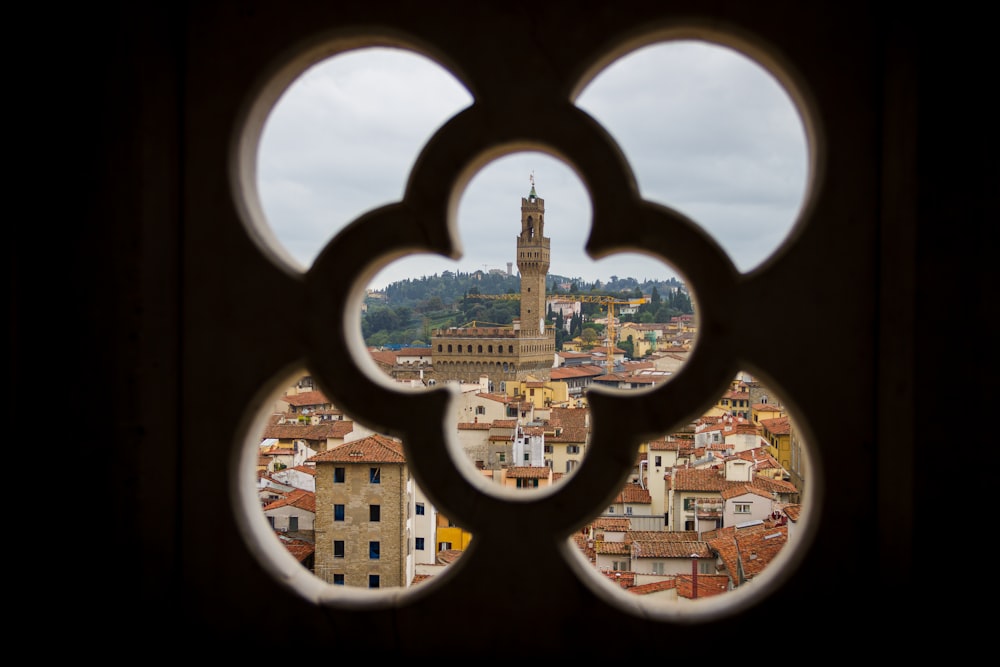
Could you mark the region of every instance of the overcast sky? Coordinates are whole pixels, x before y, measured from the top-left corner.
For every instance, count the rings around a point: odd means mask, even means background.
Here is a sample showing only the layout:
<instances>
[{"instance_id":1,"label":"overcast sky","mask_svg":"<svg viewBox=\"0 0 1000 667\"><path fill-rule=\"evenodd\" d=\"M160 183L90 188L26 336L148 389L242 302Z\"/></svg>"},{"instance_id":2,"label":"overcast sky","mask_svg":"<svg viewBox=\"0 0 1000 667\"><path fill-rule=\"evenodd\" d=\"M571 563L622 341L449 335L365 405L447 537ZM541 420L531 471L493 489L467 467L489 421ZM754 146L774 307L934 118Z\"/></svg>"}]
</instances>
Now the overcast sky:
<instances>
[{"instance_id":1,"label":"overcast sky","mask_svg":"<svg viewBox=\"0 0 1000 667\"><path fill-rule=\"evenodd\" d=\"M635 173L643 197L675 208L705 227L731 256L740 270L749 271L774 251L788 234L801 206L807 178L807 149L802 124L787 94L765 70L736 52L695 41L649 46L621 59L599 75L576 102L599 121L619 143ZM447 119L473 102L470 94L448 72L419 55L398 50L368 49L339 55L308 70L285 92L266 123L258 156L258 183L263 210L281 243L306 267L339 229L364 212L401 198L411 164L424 143ZM669 266L645 256L621 254L595 263L583 251L590 224L590 203L581 181L564 163L543 153L517 153L492 162L474 177L460 201L458 222L465 256L457 261L434 255L418 255L391 263L376 276L372 287L449 270L503 269L515 259L515 238L520 228L520 199L528 194L533 173L537 195L546 201L546 231L552 246L550 273L591 281L610 277L663 278L677 275Z\"/></svg>"}]
</instances>

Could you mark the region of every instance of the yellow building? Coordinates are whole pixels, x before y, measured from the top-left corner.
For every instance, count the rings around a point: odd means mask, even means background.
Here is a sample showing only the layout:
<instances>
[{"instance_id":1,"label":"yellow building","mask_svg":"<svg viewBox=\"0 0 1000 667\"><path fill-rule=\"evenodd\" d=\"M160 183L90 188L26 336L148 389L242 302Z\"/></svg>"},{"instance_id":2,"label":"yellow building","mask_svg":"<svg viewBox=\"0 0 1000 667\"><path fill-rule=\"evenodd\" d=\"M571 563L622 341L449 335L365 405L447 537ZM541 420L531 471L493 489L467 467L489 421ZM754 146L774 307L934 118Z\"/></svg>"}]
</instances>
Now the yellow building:
<instances>
[{"instance_id":1,"label":"yellow building","mask_svg":"<svg viewBox=\"0 0 1000 667\"><path fill-rule=\"evenodd\" d=\"M455 550L464 551L468 546L472 538L472 534L455 524L443 514L437 513L436 536L436 543L437 551Z\"/></svg>"},{"instance_id":2,"label":"yellow building","mask_svg":"<svg viewBox=\"0 0 1000 667\"><path fill-rule=\"evenodd\" d=\"M762 435L769 444L768 451L781 465L787 471L792 469L791 440L791 430L788 416L771 419L763 419L759 422L763 430Z\"/></svg>"},{"instance_id":3,"label":"yellow building","mask_svg":"<svg viewBox=\"0 0 1000 667\"><path fill-rule=\"evenodd\" d=\"M507 395L517 400L533 404L536 409L556 406L563 407L569 404L568 387L566 382L547 380L540 380L530 377L522 381L508 381L505 386Z\"/></svg>"},{"instance_id":4,"label":"yellow building","mask_svg":"<svg viewBox=\"0 0 1000 667\"><path fill-rule=\"evenodd\" d=\"M749 389L745 382L737 378L731 384L730 389L721 396L714 407L706 411L705 415L715 417L729 414L749 420L751 419L751 402Z\"/></svg>"}]
</instances>

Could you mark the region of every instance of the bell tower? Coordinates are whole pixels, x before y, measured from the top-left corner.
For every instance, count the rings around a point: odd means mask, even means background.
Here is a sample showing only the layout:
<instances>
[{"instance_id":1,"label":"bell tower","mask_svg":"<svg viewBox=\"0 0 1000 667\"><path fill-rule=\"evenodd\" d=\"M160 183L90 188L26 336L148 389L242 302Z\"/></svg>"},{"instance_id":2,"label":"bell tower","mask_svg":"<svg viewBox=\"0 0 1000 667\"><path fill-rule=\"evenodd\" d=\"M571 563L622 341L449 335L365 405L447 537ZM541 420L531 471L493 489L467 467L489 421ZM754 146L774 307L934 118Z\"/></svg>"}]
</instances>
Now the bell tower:
<instances>
[{"instance_id":1,"label":"bell tower","mask_svg":"<svg viewBox=\"0 0 1000 667\"><path fill-rule=\"evenodd\" d=\"M531 188L527 198L522 198L521 209L521 230L517 240L517 266L520 273L521 296L520 303L520 328L523 335L543 335L545 330L546 278L550 264L550 239L544 236L544 199L537 197L533 173L530 178Z\"/></svg>"}]
</instances>

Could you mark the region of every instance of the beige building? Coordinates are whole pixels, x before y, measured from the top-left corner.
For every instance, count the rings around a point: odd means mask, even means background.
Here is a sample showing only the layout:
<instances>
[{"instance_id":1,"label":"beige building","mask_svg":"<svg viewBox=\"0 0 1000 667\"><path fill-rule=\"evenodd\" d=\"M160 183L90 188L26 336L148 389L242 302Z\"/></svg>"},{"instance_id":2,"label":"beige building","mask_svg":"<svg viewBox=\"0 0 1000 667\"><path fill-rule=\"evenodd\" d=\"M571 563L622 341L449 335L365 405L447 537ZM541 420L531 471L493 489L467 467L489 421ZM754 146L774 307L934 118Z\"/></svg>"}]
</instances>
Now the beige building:
<instances>
[{"instance_id":1,"label":"beige building","mask_svg":"<svg viewBox=\"0 0 1000 667\"><path fill-rule=\"evenodd\" d=\"M400 442L379 434L374 434L363 439L338 446L312 457L316 470L315 565L315 575L328 583L365 588L406 587L412 582L414 571L410 520L414 515L412 484Z\"/></svg>"}]
</instances>

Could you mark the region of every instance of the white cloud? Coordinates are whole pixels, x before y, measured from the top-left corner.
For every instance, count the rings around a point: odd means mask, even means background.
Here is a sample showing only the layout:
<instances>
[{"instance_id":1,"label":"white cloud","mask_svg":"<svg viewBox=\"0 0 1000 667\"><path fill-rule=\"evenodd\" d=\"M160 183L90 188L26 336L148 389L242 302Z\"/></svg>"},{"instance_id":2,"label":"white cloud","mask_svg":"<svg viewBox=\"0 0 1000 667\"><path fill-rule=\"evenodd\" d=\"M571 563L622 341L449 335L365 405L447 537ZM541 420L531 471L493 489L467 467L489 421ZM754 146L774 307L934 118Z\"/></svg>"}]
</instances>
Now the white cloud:
<instances>
[{"instance_id":1,"label":"white cloud","mask_svg":"<svg viewBox=\"0 0 1000 667\"><path fill-rule=\"evenodd\" d=\"M768 257L786 237L802 203L806 180L807 150L802 126L791 101L773 77L753 62L723 47L690 42L646 47L617 61L589 84L576 102L605 126L630 161L644 197L675 208L705 227L732 257L740 270L749 270ZM362 213L400 198L414 158L433 132L473 100L451 74L421 56L403 51L379 49L343 54L309 69L279 100L265 128L258 161L259 189L266 217L287 249L307 266L340 228ZM506 156L491 163L472 179L460 202L458 219L464 255L458 262L425 254L393 262L376 277L375 285L449 270L504 269L514 258L520 215L520 199L530 190L529 175L534 172L537 194L546 201L546 233L552 240L552 273L591 280L612 276L646 278L675 275L666 265L646 257L623 255L594 262L582 252L590 224L590 202L582 183L568 166L546 154L530 153Z\"/></svg>"}]
</instances>

